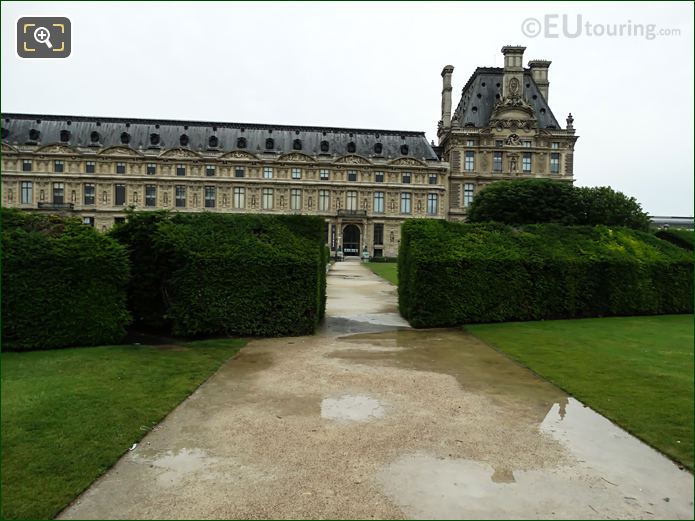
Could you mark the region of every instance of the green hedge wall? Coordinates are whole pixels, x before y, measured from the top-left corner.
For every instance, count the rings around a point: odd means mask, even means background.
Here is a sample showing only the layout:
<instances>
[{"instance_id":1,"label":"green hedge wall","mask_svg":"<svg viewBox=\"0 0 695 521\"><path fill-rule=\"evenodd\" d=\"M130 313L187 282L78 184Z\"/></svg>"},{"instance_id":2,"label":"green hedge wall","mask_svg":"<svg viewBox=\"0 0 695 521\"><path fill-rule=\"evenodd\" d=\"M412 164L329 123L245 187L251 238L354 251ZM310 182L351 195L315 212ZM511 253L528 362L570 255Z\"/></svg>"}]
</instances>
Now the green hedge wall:
<instances>
[{"instance_id":1,"label":"green hedge wall","mask_svg":"<svg viewBox=\"0 0 695 521\"><path fill-rule=\"evenodd\" d=\"M75 219L65 219L2 208L2 326L3 348L11 350L26 350L115 343L121 339L130 320L126 307L126 286L129 275L129 262L126 250L114 240L99 233Z\"/></svg>"},{"instance_id":2,"label":"green hedge wall","mask_svg":"<svg viewBox=\"0 0 695 521\"><path fill-rule=\"evenodd\" d=\"M693 240L695 232L691 230L681 229L665 229L655 232L656 236L673 244L682 248L692 251L693 249Z\"/></svg>"},{"instance_id":3,"label":"green hedge wall","mask_svg":"<svg viewBox=\"0 0 695 521\"><path fill-rule=\"evenodd\" d=\"M311 334L323 315L325 304L327 254L324 247L324 221L319 217L215 214L168 214L164 212L139 212L130 214L126 223L114 228L112 235L128 247L135 268L129 291L129 305L136 320L136 326L184 336L227 335L271 336Z\"/></svg>"},{"instance_id":4,"label":"green hedge wall","mask_svg":"<svg viewBox=\"0 0 695 521\"><path fill-rule=\"evenodd\" d=\"M499 224L465 224L431 220L408 220L403 226L399 257L399 304L401 314L415 327L446 327L469 323L585 317L693 312L693 261L688 253L647 233L625 228L591 227L568 227L550 224L514 228Z\"/></svg>"}]
</instances>

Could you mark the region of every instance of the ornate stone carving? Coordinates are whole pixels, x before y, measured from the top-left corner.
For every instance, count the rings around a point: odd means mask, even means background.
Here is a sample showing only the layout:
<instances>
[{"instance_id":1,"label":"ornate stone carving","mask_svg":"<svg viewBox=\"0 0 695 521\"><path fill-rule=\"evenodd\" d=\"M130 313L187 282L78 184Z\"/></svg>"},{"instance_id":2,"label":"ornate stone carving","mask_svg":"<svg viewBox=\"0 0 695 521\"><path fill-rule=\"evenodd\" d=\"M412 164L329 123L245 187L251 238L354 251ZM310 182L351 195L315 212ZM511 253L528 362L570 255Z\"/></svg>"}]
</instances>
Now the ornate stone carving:
<instances>
[{"instance_id":1,"label":"ornate stone carving","mask_svg":"<svg viewBox=\"0 0 695 521\"><path fill-rule=\"evenodd\" d=\"M109 147L99 152L99 155L110 155L129 156L133 157L134 156L141 156L136 151L127 147L121 146L112 146L114 147Z\"/></svg>"},{"instance_id":2,"label":"ornate stone carving","mask_svg":"<svg viewBox=\"0 0 695 521\"><path fill-rule=\"evenodd\" d=\"M19 151L13 147L7 144L3 143L1 149L2 153L16 153Z\"/></svg>"},{"instance_id":3,"label":"ornate stone carving","mask_svg":"<svg viewBox=\"0 0 695 521\"><path fill-rule=\"evenodd\" d=\"M160 155L161 157L174 158L197 158L201 156L192 151L180 148L176 148L167 150Z\"/></svg>"},{"instance_id":4,"label":"ornate stone carving","mask_svg":"<svg viewBox=\"0 0 695 521\"><path fill-rule=\"evenodd\" d=\"M252 154L247 152L237 151L232 151L221 156L221 159L258 159Z\"/></svg>"},{"instance_id":5,"label":"ornate stone carving","mask_svg":"<svg viewBox=\"0 0 695 521\"><path fill-rule=\"evenodd\" d=\"M344 156L337 159L336 163L359 164L371 164L369 160L360 156L354 155L347 155L349 156Z\"/></svg>"},{"instance_id":6,"label":"ornate stone carving","mask_svg":"<svg viewBox=\"0 0 695 521\"><path fill-rule=\"evenodd\" d=\"M290 153L281 156L277 159L280 161L294 161L309 162L314 160L311 157L305 154L297 153Z\"/></svg>"},{"instance_id":7,"label":"ornate stone carving","mask_svg":"<svg viewBox=\"0 0 695 521\"><path fill-rule=\"evenodd\" d=\"M418 160L411 158L400 158L394 160L389 163L392 165L415 166L426 166L424 163Z\"/></svg>"},{"instance_id":8,"label":"ornate stone carving","mask_svg":"<svg viewBox=\"0 0 695 521\"><path fill-rule=\"evenodd\" d=\"M39 148L35 153L60 154L68 154L75 155L75 150L67 146L61 145L55 144L57 145L50 145ZM5 151L5 145L3 145L3 151Z\"/></svg>"}]
</instances>

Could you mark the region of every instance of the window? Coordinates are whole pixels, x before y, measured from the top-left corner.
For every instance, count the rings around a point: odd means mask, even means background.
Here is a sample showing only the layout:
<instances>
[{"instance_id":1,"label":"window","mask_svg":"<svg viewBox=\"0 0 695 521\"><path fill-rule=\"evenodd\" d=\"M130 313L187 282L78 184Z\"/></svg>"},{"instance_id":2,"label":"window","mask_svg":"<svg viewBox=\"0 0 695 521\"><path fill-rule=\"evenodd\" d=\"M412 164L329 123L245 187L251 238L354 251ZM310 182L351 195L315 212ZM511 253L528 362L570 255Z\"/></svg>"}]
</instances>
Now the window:
<instances>
[{"instance_id":1,"label":"window","mask_svg":"<svg viewBox=\"0 0 695 521\"><path fill-rule=\"evenodd\" d=\"M95 167L95 162L91 161L87 161L86 163L85 172L88 173L95 173L96 168Z\"/></svg>"},{"instance_id":2,"label":"window","mask_svg":"<svg viewBox=\"0 0 695 521\"><path fill-rule=\"evenodd\" d=\"M53 183L53 204L64 204L64 183Z\"/></svg>"},{"instance_id":3,"label":"window","mask_svg":"<svg viewBox=\"0 0 695 521\"><path fill-rule=\"evenodd\" d=\"M263 178L266 179L272 179L273 177L273 168L271 167L264 167L263 172Z\"/></svg>"},{"instance_id":4,"label":"window","mask_svg":"<svg viewBox=\"0 0 695 521\"><path fill-rule=\"evenodd\" d=\"M325 181L329 180L329 170L328 170L323 169L319 171L320 179L320 180Z\"/></svg>"},{"instance_id":5,"label":"window","mask_svg":"<svg viewBox=\"0 0 695 521\"><path fill-rule=\"evenodd\" d=\"M95 184L84 184L84 205L95 205Z\"/></svg>"},{"instance_id":6,"label":"window","mask_svg":"<svg viewBox=\"0 0 695 521\"><path fill-rule=\"evenodd\" d=\"M186 174L186 166L183 164L178 164L176 167L176 175L179 176L185 176Z\"/></svg>"},{"instance_id":7,"label":"window","mask_svg":"<svg viewBox=\"0 0 695 521\"><path fill-rule=\"evenodd\" d=\"M551 145L551 149L559 149L559 142L552 142Z\"/></svg>"},{"instance_id":8,"label":"window","mask_svg":"<svg viewBox=\"0 0 695 521\"><path fill-rule=\"evenodd\" d=\"M438 215L438 195L432 193L428 194L427 203L427 215Z\"/></svg>"},{"instance_id":9,"label":"window","mask_svg":"<svg viewBox=\"0 0 695 521\"><path fill-rule=\"evenodd\" d=\"M265 148L268 150L272 150L274 147L274 140L271 138L267 138L265 144Z\"/></svg>"},{"instance_id":10,"label":"window","mask_svg":"<svg viewBox=\"0 0 695 521\"><path fill-rule=\"evenodd\" d=\"M384 173L382 172L375 172L375 182L379 183L383 183L384 181Z\"/></svg>"},{"instance_id":11,"label":"window","mask_svg":"<svg viewBox=\"0 0 695 521\"><path fill-rule=\"evenodd\" d=\"M64 162L61 160L58 160L54 161L54 172L59 173L65 172L64 171Z\"/></svg>"},{"instance_id":12,"label":"window","mask_svg":"<svg viewBox=\"0 0 695 521\"><path fill-rule=\"evenodd\" d=\"M215 170L216 170L214 165L206 165L206 176L210 177L215 176Z\"/></svg>"},{"instance_id":13,"label":"window","mask_svg":"<svg viewBox=\"0 0 695 521\"><path fill-rule=\"evenodd\" d=\"M474 185L469 183L465 183L467 184L464 184L464 207L469 207L473 199L474 193Z\"/></svg>"},{"instance_id":14,"label":"window","mask_svg":"<svg viewBox=\"0 0 695 521\"><path fill-rule=\"evenodd\" d=\"M114 220L114 224L124 224L126 220L126 218L124 217L115 217Z\"/></svg>"},{"instance_id":15,"label":"window","mask_svg":"<svg viewBox=\"0 0 695 521\"><path fill-rule=\"evenodd\" d=\"M186 207L186 187L183 185L175 185L175 207Z\"/></svg>"},{"instance_id":16,"label":"window","mask_svg":"<svg viewBox=\"0 0 695 521\"><path fill-rule=\"evenodd\" d=\"M295 139L293 142L293 149L296 150L302 150L302 143L300 139Z\"/></svg>"},{"instance_id":17,"label":"window","mask_svg":"<svg viewBox=\"0 0 695 521\"><path fill-rule=\"evenodd\" d=\"M530 153L524 153L522 159L522 171L526 173L530 173L532 168L532 154Z\"/></svg>"},{"instance_id":18,"label":"window","mask_svg":"<svg viewBox=\"0 0 695 521\"><path fill-rule=\"evenodd\" d=\"M350 153L355 153L356 151L356 146L354 142L349 142L347 146L347 152Z\"/></svg>"},{"instance_id":19,"label":"window","mask_svg":"<svg viewBox=\"0 0 695 521\"><path fill-rule=\"evenodd\" d=\"M374 194L374 198L373 209L374 213L384 213L384 192L376 191Z\"/></svg>"},{"instance_id":20,"label":"window","mask_svg":"<svg viewBox=\"0 0 695 521\"><path fill-rule=\"evenodd\" d=\"M411 182L411 173L403 173L402 176L402 183L405 184L410 184Z\"/></svg>"},{"instance_id":21,"label":"window","mask_svg":"<svg viewBox=\"0 0 695 521\"><path fill-rule=\"evenodd\" d=\"M384 227L383 223L375 223L374 226L374 245L383 245L383 237Z\"/></svg>"},{"instance_id":22,"label":"window","mask_svg":"<svg viewBox=\"0 0 695 521\"><path fill-rule=\"evenodd\" d=\"M145 207L156 207L156 185L145 185Z\"/></svg>"},{"instance_id":23,"label":"window","mask_svg":"<svg viewBox=\"0 0 695 521\"><path fill-rule=\"evenodd\" d=\"M273 209L274 204L273 203L273 188L264 188L262 192L262 209Z\"/></svg>"},{"instance_id":24,"label":"window","mask_svg":"<svg viewBox=\"0 0 695 521\"><path fill-rule=\"evenodd\" d=\"M466 146L469 147L474 147L475 145L475 144L474 140L466 140Z\"/></svg>"},{"instance_id":25,"label":"window","mask_svg":"<svg viewBox=\"0 0 695 521\"><path fill-rule=\"evenodd\" d=\"M247 147L247 142L246 138L243 137L239 137L237 140L237 148L244 149Z\"/></svg>"},{"instance_id":26,"label":"window","mask_svg":"<svg viewBox=\"0 0 695 521\"><path fill-rule=\"evenodd\" d=\"M522 146L525 148L531 148L532 146L532 141L528 140L523 140L522 142Z\"/></svg>"},{"instance_id":27,"label":"window","mask_svg":"<svg viewBox=\"0 0 695 521\"><path fill-rule=\"evenodd\" d=\"M358 209L357 196L357 192L355 191L348 191L346 195L346 209L349 211L354 211Z\"/></svg>"},{"instance_id":28,"label":"window","mask_svg":"<svg viewBox=\"0 0 695 521\"><path fill-rule=\"evenodd\" d=\"M436 185L438 181L438 177L437 174L430 174L429 177L429 184L432 185Z\"/></svg>"},{"instance_id":29,"label":"window","mask_svg":"<svg viewBox=\"0 0 695 521\"><path fill-rule=\"evenodd\" d=\"M147 165L147 169L146 171L148 175L155 175L156 173L156 165L152 163L148 164Z\"/></svg>"},{"instance_id":30,"label":"window","mask_svg":"<svg viewBox=\"0 0 695 521\"><path fill-rule=\"evenodd\" d=\"M301 189L291 189L290 202L290 210L301 210L302 204Z\"/></svg>"},{"instance_id":31,"label":"window","mask_svg":"<svg viewBox=\"0 0 695 521\"><path fill-rule=\"evenodd\" d=\"M204 202L205 208L214 208L216 205L216 188L213 186L204 186Z\"/></svg>"},{"instance_id":32,"label":"window","mask_svg":"<svg viewBox=\"0 0 695 521\"><path fill-rule=\"evenodd\" d=\"M327 190L319 190L319 211L328 211L330 208L330 192Z\"/></svg>"},{"instance_id":33,"label":"window","mask_svg":"<svg viewBox=\"0 0 695 521\"><path fill-rule=\"evenodd\" d=\"M24 172L28 172L32 171L32 161L30 160L23 160L22 169Z\"/></svg>"},{"instance_id":34,"label":"window","mask_svg":"<svg viewBox=\"0 0 695 521\"><path fill-rule=\"evenodd\" d=\"M475 152L471 151L467 151L465 152L464 161L464 169L466 172L470 172L474 171L475 167Z\"/></svg>"},{"instance_id":35,"label":"window","mask_svg":"<svg viewBox=\"0 0 695 521\"><path fill-rule=\"evenodd\" d=\"M31 204L33 201L33 187L32 182L28 181L23 181L25 182L21 182L21 198L20 200L21 204Z\"/></svg>"},{"instance_id":36,"label":"window","mask_svg":"<svg viewBox=\"0 0 695 521\"><path fill-rule=\"evenodd\" d=\"M125 205L126 201L126 188L125 184L116 184L115 187L115 198L114 196L116 206L121 205Z\"/></svg>"},{"instance_id":37,"label":"window","mask_svg":"<svg viewBox=\"0 0 695 521\"><path fill-rule=\"evenodd\" d=\"M328 152L329 150L329 145L328 141L324 141L326 140L322 141L321 140L320 147L321 152Z\"/></svg>"},{"instance_id":38,"label":"window","mask_svg":"<svg viewBox=\"0 0 695 521\"><path fill-rule=\"evenodd\" d=\"M495 142L495 146L498 147L503 147L504 145L504 141L502 140L496 140Z\"/></svg>"},{"instance_id":39,"label":"window","mask_svg":"<svg viewBox=\"0 0 695 521\"><path fill-rule=\"evenodd\" d=\"M293 179L301 179L302 175L302 170L299 168L292 168L291 173L292 180Z\"/></svg>"},{"instance_id":40,"label":"window","mask_svg":"<svg viewBox=\"0 0 695 521\"><path fill-rule=\"evenodd\" d=\"M349 170L347 173L348 179L348 181L354 182L357 181L357 172L353 170Z\"/></svg>"},{"instance_id":41,"label":"window","mask_svg":"<svg viewBox=\"0 0 695 521\"><path fill-rule=\"evenodd\" d=\"M551 153L550 156L550 172L554 174L556 174L560 172L560 154L558 153Z\"/></svg>"},{"instance_id":42,"label":"window","mask_svg":"<svg viewBox=\"0 0 695 521\"><path fill-rule=\"evenodd\" d=\"M411 193L407 192L403 192L401 195L401 202L400 209L401 213L407 214L411 213Z\"/></svg>"},{"instance_id":43,"label":"window","mask_svg":"<svg viewBox=\"0 0 695 521\"><path fill-rule=\"evenodd\" d=\"M496 172L501 172L503 168L503 156L502 152L494 152L493 155L493 171Z\"/></svg>"},{"instance_id":44,"label":"window","mask_svg":"<svg viewBox=\"0 0 695 521\"><path fill-rule=\"evenodd\" d=\"M245 208L245 187L235 187L233 193L233 207L237 209L241 209Z\"/></svg>"},{"instance_id":45,"label":"window","mask_svg":"<svg viewBox=\"0 0 695 521\"><path fill-rule=\"evenodd\" d=\"M245 176L245 168L243 167L235 167L235 178L244 178Z\"/></svg>"},{"instance_id":46,"label":"window","mask_svg":"<svg viewBox=\"0 0 695 521\"><path fill-rule=\"evenodd\" d=\"M119 174L125 174L126 170L126 166L125 163L117 163L116 166L116 173Z\"/></svg>"},{"instance_id":47,"label":"window","mask_svg":"<svg viewBox=\"0 0 695 521\"><path fill-rule=\"evenodd\" d=\"M88 217L83 217L83 224L90 226L94 226L94 217L92 216L86 216Z\"/></svg>"}]
</instances>

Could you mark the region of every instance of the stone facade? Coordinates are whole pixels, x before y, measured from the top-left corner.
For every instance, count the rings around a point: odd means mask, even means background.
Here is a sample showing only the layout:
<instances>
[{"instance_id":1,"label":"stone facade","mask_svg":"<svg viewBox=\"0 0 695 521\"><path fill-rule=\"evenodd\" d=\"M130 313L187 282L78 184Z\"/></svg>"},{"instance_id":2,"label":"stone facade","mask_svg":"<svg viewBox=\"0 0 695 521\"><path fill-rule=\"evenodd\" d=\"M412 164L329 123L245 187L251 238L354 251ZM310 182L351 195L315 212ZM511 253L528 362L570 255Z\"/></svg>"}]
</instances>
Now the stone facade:
<instances>
[{"instance_id":1,"label":"stone facade","mask_svg":"<svg viewBox=\"0 0 695 521\"><path fill-rule=\"evenodd\" d=\"M185 212L293 213L324 216L326 223L326 240L334 254L340 249L347 255L397 256L401 223L412 216L462 220L474 193L493 180L527 177L551 177L571 182L575 136L570 115L567 130L560 129L547 104L549 61L531 62L529 70L521 67L522 47L504 47L505 69L478 68L465 86L457 109L451 113L451 65L442 72L444 83L438 148L428 143L423 132L222 123L14 114L2 115L2 205L30 210L76 215L103 231L125 217L128 207L137 210L166 209Z\"/></svg>"},{"instance_id":2,"label":"stone facade","mask_svg":"<svg viewBox=\"0 0 695 521\"><path fill-rule=\"evenodd\" d=\"M451 108L451 77L455 67L447 66L443 69L442 116L438 128L440 156L450 165L448 219L465 220L466 210L475 194L485 185L498 180L533 178L550 178L573 183L573 156L576 137L571 114L567 117L566 128L561 129L548 104L548 70L551 62L543 60L532 60L526 70L522 65L524 47L505 46L502 50L505 61L505 68L478 68L464 86L460 103L452 115Z\"/></svg>"}]
</instances>

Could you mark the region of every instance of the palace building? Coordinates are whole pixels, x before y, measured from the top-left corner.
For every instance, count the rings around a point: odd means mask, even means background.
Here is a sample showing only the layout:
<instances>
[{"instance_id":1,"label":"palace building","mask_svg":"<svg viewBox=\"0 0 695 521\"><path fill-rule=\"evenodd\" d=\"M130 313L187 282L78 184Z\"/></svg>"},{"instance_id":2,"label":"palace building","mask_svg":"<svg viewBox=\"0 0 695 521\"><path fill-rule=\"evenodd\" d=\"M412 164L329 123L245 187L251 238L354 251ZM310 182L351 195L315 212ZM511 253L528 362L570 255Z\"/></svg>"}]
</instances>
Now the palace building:
<instances>
[{"instance_id":1,"label":"palace building","mask_svg":"<svg viewBox=\"0 0 695 521\"><path fill-rule=\"evenodd\" d=\"M488 183L503 179L547 177L572 182L575 135L571 113L563 130L548 106L548 61L536 60L522 66L524 47L504 46L504 68L477 68L466 84L456 109L452 111L452 65L443 68L442 112L438 127L439 145L429 144L423 132L233 123L21 114L2 114L2 200L3 206L78 216L102 231L125 218L127 209L143 210L162 209L185 212L292 213L324 216L326 223L326 240L333 253L342 250L345 255L397 256L402 220L414 217L462 220L476 192Z\"/></svg>"}]
</instances>

